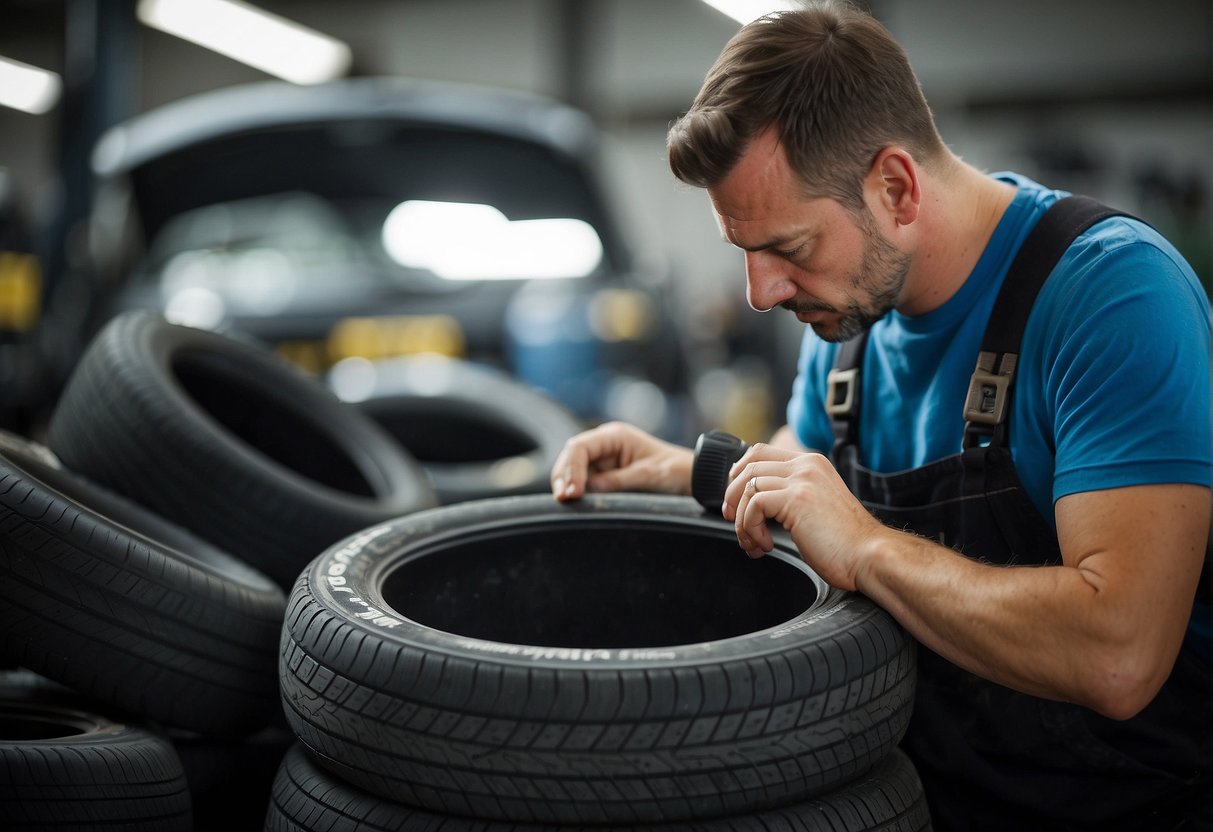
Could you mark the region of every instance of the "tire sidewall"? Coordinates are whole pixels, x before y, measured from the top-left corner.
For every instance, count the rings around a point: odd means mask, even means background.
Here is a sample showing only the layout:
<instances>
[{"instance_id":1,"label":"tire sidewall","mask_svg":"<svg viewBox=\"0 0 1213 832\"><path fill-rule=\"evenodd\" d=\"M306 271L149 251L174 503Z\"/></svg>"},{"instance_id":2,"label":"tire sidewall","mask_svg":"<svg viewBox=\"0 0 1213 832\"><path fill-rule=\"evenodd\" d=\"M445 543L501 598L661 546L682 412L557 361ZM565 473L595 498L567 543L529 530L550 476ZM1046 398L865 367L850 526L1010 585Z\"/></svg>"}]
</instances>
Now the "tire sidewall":
<instances>
[{"instance_id":1,"label":"tire sidewall","mask_svg":"<svg viewBox=\"0 0 1213 832\"><path fill-rule=\"evenodd\" d=\"M281 590L267 576L226 552L217 548L157 514L95 483L63 466L48 448L0 431L0 477L7 470L17 476L25 486L43 490L46 496L70 506L100 524L117 528L142 546L170 557L188 569L196 569L238 585L267 598L277 599Z\"/></svg>"},{"instance_id":2,"label":"tire sidewall","mask_svg":"<svg viewBox=\"0 0 1213 832\"><path fill-rule=\"evenodd\" d=\"M547 476L565 442L582 429L575 417L556 402L520 382L491 369L455 359L428 357L385 360L376 364L374 385L358 404L360 409L375 420L419 411L430 417L444 412L491 421L535 444L533 451L492 460L461 463L420 460L444 504L515 494L532 493L546 490ZM425 383L418 383L417 375L425 377ZM516 476L519 469L527 476Z\"/></svg>"},{"instance_id":3,"label":"tire sidewall","mask_svg":"<svg viewBox=\"0 0 1213 832\"><path fill-rule=\"evenodd\" d=\"M226 335L170 324L150 314L139 314L143 320L133 320L139 340L135 352L156 378L159 391L173 401L177 416L236 461L242 471L255 471L275 488L294 493L298 499L339 504L352 513L363 509L370 500L376 503L375 514L379 518L394 508L400 513L435 504L424 473L416 461L367 416L340 401L323 386L267 350ZM289 417L308 423L340 447L366 479L376 497L368 498L334 489L294 472L234 435L201 407L179 381L174 364L183 359L203 363L244 387L258 389Z\"/></svg>"},{"instance_id":4,"label":"tire sidewall","mask_svg":"<svg viewBox=\"0 0 1213 832\"><path fill-rule=\"evenodd\" d=\"M863 596L832 589L803 562L787 534L774 534L775 550L766 556L778 558L807 574L818 588L818 599L796 617L765 630L709 642L652 648L590 649L511 644L448 633L408 619L385 603L381 588L388 575L413 558L426 556L449 542L462 541L539 523L581 526L625 521L731 537L733 525L707 515L693 501L683 498L626 495L590 496L575 505L559 504L546 494L479 501L417 514L365 529L335 544L313 561L299 579L292 600L309 593L316 603L373 640L470 660L586 673L660 667L688 667L704 662L744 661L838 637L839 633L889 615Z\"/></svg>"}]
</instances>

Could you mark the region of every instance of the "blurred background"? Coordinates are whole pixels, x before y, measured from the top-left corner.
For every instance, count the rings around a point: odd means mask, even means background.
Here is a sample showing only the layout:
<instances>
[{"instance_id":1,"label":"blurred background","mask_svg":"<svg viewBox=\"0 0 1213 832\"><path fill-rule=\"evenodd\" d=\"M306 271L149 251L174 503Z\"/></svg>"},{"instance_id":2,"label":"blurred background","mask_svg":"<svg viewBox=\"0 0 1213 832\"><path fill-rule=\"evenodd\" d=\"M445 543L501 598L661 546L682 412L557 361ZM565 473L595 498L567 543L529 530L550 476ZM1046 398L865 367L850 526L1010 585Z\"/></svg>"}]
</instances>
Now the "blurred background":
<instances>
[{"instance_id":1,"label":"blurred background","mask_svg":"<svg viewBox=\"0 0 1213 832\"><path fill-rule=\"evenodd\" d=\"M720 239L704 193L676 183L664 163L664 132L689 105L706 70L745 16L779 4L729 14L701 0L273 0L231 8L210 0L1 0L0 5L0 379L0 426L35 436L79 352L106 318L127 307L154 307L178 321L254 337L339 388L356 388L366 361L430 351L497 367L566 405L584 424L621 417L684 443L711 425L757 440L782 423L801 330L791 315L757 315L744 305L742 259ZM1052 186L1081 191L1136 213L1171 236L1209 286L1212 266L1213 4L1204 0L1019 0L872 0L868 5L907 49L948 144L983 170L1017 170ZM246 15L257 8L301 28L303 41L277 47L269 24ZM193 41L234 35L238 43L204 46ZM269 59L309 57L310 63L272 66Z\"/></svg>"}]
</instances>

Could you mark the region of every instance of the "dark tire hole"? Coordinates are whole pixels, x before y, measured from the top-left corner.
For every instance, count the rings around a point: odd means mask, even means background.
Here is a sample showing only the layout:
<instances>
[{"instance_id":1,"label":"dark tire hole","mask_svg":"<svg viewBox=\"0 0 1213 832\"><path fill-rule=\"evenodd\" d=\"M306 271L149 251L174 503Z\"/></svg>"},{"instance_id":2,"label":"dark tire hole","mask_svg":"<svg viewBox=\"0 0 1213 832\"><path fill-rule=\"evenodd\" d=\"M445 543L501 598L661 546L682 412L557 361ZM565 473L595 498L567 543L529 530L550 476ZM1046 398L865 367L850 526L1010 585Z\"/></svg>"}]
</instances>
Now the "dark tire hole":
<instances>
[{"instance_id":1,"label":"dark tire hole","mask_svg":"<svg viewBox=\"0 0 1213 832\"><path fill-rule=\"evenodd\" d=\"M817 601L816 585L804 570L774 556L752 561L741 552L734 538L651 526L569 527L554 524L451 543L413 558L391 572L383 584L384 601L397 612L421 624L453 634L506 643L568 648L631 649L683 645L725 639L773 627L798 616Z\"/></svg>"},{"instance_id":2,"label":"dark tire hole","mask_svg":"<svg viewBox=\"0 0 1213 832\"><path fill-rule=\"evenodd\" d=\"M26 742L50 740L82 735L86 733L95 726L72 720L62 715L42 712L32 712L25 709L13 710L0 706L0 742Z\"/></svg>"},{"instance_id":3,"label":"dark tire hole","mask_svg":"<svg viewBox=\"0 0 1213 832\"><path fill-rule=\"evenodd\" d=\"M534 452L538 447L536 442L519 430L494 418L491 410L484 413L471 412L465 408L443 407L441 401L426 404L421 400L413 400L404 405L390 400L364 405L365 411L383 427L419 461L437 463L463 463L490 462Z\"/></svg>"},{"instance_id":4,"label":"dark tire hole","mask_svg":"<svg viewBox=\"0 0 1213 832\"><path fill-rule=\"evenodd\" d=\"M308 422L303 413L292 407L271 389L256 385L242 374L232 361L221 356L183 353L175 358L173 369L176 379L199 407L237 437L261 453L301 476L339 491L366 497L376 497L373 489L342 447L318 426Z\"/></svg>"}]
</instances>

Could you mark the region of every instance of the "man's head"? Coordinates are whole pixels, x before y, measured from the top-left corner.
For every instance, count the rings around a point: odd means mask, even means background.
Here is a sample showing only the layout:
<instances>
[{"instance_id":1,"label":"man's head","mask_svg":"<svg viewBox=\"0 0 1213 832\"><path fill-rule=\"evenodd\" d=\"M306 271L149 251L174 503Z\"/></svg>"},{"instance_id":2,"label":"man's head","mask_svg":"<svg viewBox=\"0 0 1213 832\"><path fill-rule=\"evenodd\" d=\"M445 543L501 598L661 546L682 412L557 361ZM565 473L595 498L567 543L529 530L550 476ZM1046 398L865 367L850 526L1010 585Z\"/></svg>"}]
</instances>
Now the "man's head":
<instances>
[{"instance_id":1,"label":"man's head","mask_svg":"<svg viewBox=\"0 0 1213 832\"><path fill-rule=\"evenodd\" d=\"M723 180L708 189L724 239L745 251L747 298L753 308L762 311L778 306L793 312L826 341L848 340L864 330L900 303L909 274L911 258L884 235L868 206L855 214L830 197L807 197L792 170L774 129L766 129L755 137ZM902 152L892 148L883 151L875 167L882 190L877 208L885 219L907 218L914 212L911 175ZM901 205L892 207L889 198Z\"/></svg>"},{"instance_id":2,"label":"man's head","mask_svg":"<svg viewBox=\"0 0 1213 832\"><path fill-rule=\"evenodd\" d=\"M820 2L797 11L771 14L743 28L727 45L711 69L690 111L673 125L667 137L668 160L675 175L684 182L706 188L720 183L739 159L747 144L767 127L774 127L790 164L810 196L831 197L857 216L863 209L862 183L878 153L890 144L904 147L919 164L929 164L946 153L919 85L903 50L880 23L864 12L840 2Z\"/></svg>"},{"instance_id":3,"label":"man's head","mask_svg":"<svg viewBox=\"0 0 1213 832\"><path fill-rule=\"evenodd\" d=\"M747 296L752 307L762 310L778 305L793 312L826 340L849 340L899 304L910 270L912 258L883 234L864 189L878 188L883 220L911 221L918 198L916 165L926 169L948 156L904 52L873 17L839 2L820 2L798 11L770 15L740 30L713 66L691 110L672 127L667 138L670 167L681 180L708 189L726 240L746 250Z\"/></svg>"}]
</instances>

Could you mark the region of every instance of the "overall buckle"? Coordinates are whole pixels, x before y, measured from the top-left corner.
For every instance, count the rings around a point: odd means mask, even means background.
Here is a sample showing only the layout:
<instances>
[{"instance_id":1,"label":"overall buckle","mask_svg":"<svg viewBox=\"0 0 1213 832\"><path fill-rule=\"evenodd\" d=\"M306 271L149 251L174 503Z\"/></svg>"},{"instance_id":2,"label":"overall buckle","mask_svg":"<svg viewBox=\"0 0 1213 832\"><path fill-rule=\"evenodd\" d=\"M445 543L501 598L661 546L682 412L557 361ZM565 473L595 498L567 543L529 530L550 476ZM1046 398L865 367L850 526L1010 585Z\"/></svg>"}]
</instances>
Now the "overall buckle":
<instances>
[{"instance_id":1,"label":"overall buckle","mask_svg":"<svg viewBox=\"0 0 1213 832\"><path fill-rule=\"evenodd\" d=\"M857 367L843 370L835 368L830 370L827 377L827 392L825 406L827 413L832 417L844 417L850 415L854 410L856 399L856 388L858 373Z\"/></svg>"},{"instance_id":2,"label":"overall buckle","mask_svg":"<svg viewBox=\"0 0 1213 832\"><path fill-rule=\"evenodd\" d=\"M1010 387L1013 381L1018 355L1011 353L997 353L982 351L979 355L976 368L971 377L963 414L966 423L965 447L971 446L978 434L989 435L992 429L1005 421Z\"/></svg>"}]
</instances>

